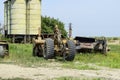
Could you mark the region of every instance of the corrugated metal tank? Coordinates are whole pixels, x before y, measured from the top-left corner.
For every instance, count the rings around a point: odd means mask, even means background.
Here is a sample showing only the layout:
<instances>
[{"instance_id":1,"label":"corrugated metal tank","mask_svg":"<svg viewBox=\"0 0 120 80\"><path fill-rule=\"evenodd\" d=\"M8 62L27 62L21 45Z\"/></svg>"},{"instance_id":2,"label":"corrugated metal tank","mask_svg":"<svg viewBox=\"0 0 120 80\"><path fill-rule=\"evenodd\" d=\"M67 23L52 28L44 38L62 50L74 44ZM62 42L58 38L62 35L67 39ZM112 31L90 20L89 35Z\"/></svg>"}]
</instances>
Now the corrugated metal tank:
<instances>
[{"instance_id":1,"label":"corrugated metal tank","mask_svg":"<svg viewBox=\"0 0 120 80\"><path fill-rule=\"evenodd\" d=\"M11 31L11 2L12 1L8 0L7 7L8 8L7 15L7 29L9 35Z\"/></svg>"},{"instance_id":2,"label":"corrugated metal tank","mask_svg":"<svg viewBox=\"0 0 120 80\"><path fill-rule=\"evenodd\" d=\"M13 35L18 34L26 34L26 1L24 0L11 0L11 27L10 31L11 29L10 34L15 34Z\"/></svg>"},{"instance_id":3,"label":"corrugated metal tank","mask_svg":"<svg viewBox=\"0 0 120 80\"><path fill-rule=\"evenodd\" d=\"M8 0L4 2L4 19L5 29L8 30L8 35L37 35L38 33L38 28L41 27L41 0Z\"/></svg>"},{"instance_id":4,"label":"corrugated metal tank","mask_svg":"<svg viewBox=\"0 0 120 80\"><path fill-rule=\"evenodd\" d=\"M29 34L31 35L36 34L37 36L38 32L38 28L41 27L41 11L40 13L41 10L40 5L41 7L40 0L30 0L29 2L28 0L27 7L27 13L28 11L27 16L27 26L28 24L27 29Z\"/></svg>"}]
</instances>

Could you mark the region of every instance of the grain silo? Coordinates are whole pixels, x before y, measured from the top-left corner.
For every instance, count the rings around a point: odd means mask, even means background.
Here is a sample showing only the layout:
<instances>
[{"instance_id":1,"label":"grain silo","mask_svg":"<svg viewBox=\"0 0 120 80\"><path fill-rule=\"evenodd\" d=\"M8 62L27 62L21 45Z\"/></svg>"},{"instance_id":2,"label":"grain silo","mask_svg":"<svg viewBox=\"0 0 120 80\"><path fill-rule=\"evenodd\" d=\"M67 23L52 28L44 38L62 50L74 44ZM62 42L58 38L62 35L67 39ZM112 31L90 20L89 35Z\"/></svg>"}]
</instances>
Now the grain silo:
<instances>
[{"instance_id":1,"label":"grain silo","mask_svg":"<svg viewBox=\"0 0 120 80\"><path fill-rule=\"evenodd\" d=\"M28 11L27 15L28 14L27 20L28 22L27 21L28 27L29 31L28 29L28 34L34 35L32 34L38 34L37 30L38 32L38 26L39 28L41 24L41 20L40 9L40 1L38 0L32 0L28 1L27 7Z\"/></svg>"},{"instance_id":2,"label":"grain silo","mask_svg":"<svg viewBox=\"0 0 120 80\"><path fill-rule=\"evenodd\" d=\"M18 40L24 41L25 42L30 40L38 34L38 29L41 25L41 0L8 0L4 2L5 8L4 13L5 11L5 21L4 19L5 23L4 21L5 25L5 29L7 37L11 38L13 42L17 39Z\"/></svg>"},{"instance_id":3,"label":"grain silo","mask_svg":"<svg viewBox=\"0 0 120 80\"><path fill-rule=\"evenodd\" d=\"M21 35L26 34L26 4L25 0L11 0L11 28L9 33L7 34L11 34L14 35L16 34L19 35L17 34Z\"/></svg>"},{"instance_id":4,"label":"grain silo","mask_svg":"<svg viewBox=\"0 0 120 80\"><path fill-rule=\"evenodd\" d=\"M27 3L27 10L26 15L27 13L27 17L26 22L27 20L26 33L28 35L37 35L38 33L38 29L41 25L41 14L40 10L41 12L40 7L40 0L28 0ZM30 40L30 37L27 38Z\"/></svg>"}]
</instances>

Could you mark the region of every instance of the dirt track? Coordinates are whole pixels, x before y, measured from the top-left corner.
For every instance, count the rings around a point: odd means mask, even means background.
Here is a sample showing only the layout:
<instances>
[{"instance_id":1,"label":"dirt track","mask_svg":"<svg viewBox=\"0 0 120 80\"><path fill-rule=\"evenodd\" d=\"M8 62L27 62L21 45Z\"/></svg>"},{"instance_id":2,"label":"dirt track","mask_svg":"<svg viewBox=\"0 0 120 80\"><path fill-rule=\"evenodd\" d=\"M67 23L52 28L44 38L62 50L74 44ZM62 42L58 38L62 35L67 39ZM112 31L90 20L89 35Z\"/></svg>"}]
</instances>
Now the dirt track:
<instances>
[{"instance_id":1,"label":"dirt track","mask_svg":"<svg viewBox=\"0 0 120 80\"><path fill-rule=\"evenodd\" d=\"M59 67L53 68L45 68L41 67L37 68L28 68L15 65L7 64L0 64L0 77L4 79L13 78L26 78L34 80L44 80L51 79L59 77L68 76L82 78L90 78L88 79L95 78L105 78L107 80L120 80L120 69L109 69L103 70L105 69L101 70L81 70L71 69L57 68Z\"/></svg>"}]
</instances>

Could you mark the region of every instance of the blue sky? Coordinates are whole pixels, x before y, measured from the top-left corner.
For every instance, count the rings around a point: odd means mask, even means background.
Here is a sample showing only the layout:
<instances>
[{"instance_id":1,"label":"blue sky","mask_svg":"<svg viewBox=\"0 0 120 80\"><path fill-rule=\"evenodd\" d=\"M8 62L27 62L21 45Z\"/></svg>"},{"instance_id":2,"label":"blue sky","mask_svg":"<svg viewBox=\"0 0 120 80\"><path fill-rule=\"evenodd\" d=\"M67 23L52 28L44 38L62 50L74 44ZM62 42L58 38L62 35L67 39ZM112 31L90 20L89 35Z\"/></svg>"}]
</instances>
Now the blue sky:
<instances>
[{"instance_id":1,"label":"blue sky","mask_svg":"<svg viewBox=\"0 0 120 80\"><path fill-rule=\"evenodd\" d=\"M73 36L109 36L115 36L119 37L120 35L120 29L119 31L120 25L120 0L42 0L42 15L46 15L52 17L58 18L60 20L65 23L65 27L67 31L68 29L68 25L71 21L73 28ZM4 0L2 0L0 3L0 22L4 23L3 22L3 4L2 4Z\"/></svg>"}]
</instances>

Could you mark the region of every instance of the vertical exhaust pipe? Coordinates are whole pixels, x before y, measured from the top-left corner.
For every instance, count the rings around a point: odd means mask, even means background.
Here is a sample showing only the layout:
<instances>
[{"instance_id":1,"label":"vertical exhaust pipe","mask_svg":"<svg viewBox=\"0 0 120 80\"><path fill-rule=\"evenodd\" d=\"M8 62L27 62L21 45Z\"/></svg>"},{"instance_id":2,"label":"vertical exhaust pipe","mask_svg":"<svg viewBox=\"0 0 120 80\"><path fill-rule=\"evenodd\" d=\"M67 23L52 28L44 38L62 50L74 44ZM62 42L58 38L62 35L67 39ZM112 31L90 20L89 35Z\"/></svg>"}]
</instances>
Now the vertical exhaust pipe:
<instances>
[{"instance_id":1,"label":"vertical exhaust pipe","mask_svg":"<svg viewBox=\"0 0 120 80\"><path fill-rule=\"evenodd\" d=\"M72 36L72 23L69 23L69 40Z\"/></svg>"}]
</instances>

